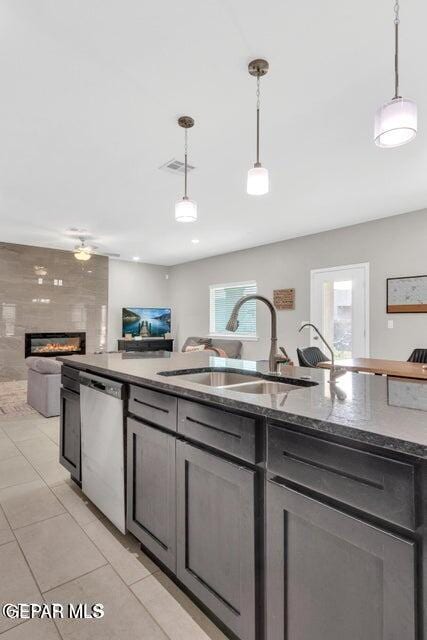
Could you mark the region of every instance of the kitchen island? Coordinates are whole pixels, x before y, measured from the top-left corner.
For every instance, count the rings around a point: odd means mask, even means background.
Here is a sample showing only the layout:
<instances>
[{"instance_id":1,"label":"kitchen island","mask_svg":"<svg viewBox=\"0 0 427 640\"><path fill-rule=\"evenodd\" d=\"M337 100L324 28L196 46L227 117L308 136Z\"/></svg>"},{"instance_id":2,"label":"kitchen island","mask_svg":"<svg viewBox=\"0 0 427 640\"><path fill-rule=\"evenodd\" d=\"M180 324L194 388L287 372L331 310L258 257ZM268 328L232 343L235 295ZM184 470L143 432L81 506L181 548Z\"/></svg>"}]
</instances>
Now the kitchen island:
<instances>
[{"instance_id":1,"label":"kitchen island","mask_svg":"<svg viewBox=\"0 0 427 640\"><path fill-rule=\"evenodd\" d=\"M267 363L218 359L203 353L167 354L167 358L126 358L124 353L63 357L61 417L61 460L78 483L81 479L79 374L83 372L125 384L123 435L126 451L126 525L146 550L230 635L245 640L427 640L426 597L427 383L348 373L331 383L329 371L283 366L280 377L286 386L278 393L258 393L260 386L217 386L222 371L231 380L243 372L254 383L259 376L268 381Z\"/></svg>"}]
</instances>

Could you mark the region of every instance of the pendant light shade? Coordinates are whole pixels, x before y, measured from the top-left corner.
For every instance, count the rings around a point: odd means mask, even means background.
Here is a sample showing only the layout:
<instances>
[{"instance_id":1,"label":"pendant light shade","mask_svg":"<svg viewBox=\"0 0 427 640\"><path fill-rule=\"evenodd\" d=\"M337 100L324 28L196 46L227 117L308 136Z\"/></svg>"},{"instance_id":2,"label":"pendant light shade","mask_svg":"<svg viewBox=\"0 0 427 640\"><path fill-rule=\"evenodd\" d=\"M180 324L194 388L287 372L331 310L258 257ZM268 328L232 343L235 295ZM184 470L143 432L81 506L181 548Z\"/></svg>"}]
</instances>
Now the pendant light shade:
<instances>
[{"instance_id":1,"label":"pendant light shade","mask_svg":"<svg viewBox=\"0 0 427 640\"><path fill-rule=\"evenodd\" d=\"M374 140L377 146L384 148L391 148L401 146L409 142L414 139L417 133L417 104L412 100L399 96L399 39L400 11L399 0L395 0L394 9L395 14L394 23L394 37L395 43L394 66L394 97L389 101L384 104L378 109L375 117L374 134Z\"/></svg>"},{"instance_id":2,"label":"pendant light shade","mask_svg":"<svg viewBox=\"0 0 427 640\"><path fill-rule=\"evenodd\" d=\"M263 195L269 192L269 177L268 170L261 166L255 166L248 171L247 180L247 193L251 195Z\"/></svg>"},{"instance_id":3,"label":"pendant light shade","mask_svg":"<svg viewBox=\"0 0 427 640\"><path fill-rule=\"evenodd\" d=\"M269 192L269 177L268 170L261 165L259 157L260 157L260 78L268 73L269 66L268 61L261 59L257 59L250 62L248 66L249 75L257 77L257 84L256 123L256 161L253 168L248 171L247 178L247 193L250 195L264 195Z\"/></svg>"},{"instance_id":4,"label":"pendant light shade","mask_svg":"<svg viewBox=\"0 0 427 640\"><path fill-rule=\"evenodd\" d=\"M197 204L189 198L187 194L188 172L188 129L194 127L194 119L188 116L181 116L178 120L178 125L183 128L185 133L184 156L185 160L184 167L184 197L175 204L175 221L183 223L193 222L197 221Z\"/></svg>"},{"instance_id":5,"label":"pendant light shade","mask_svg":"<svg viewBox=\"0 0 427 640\"><path fill-rule=\"evenodd\" d=\"M416 136L417 130L417 105L413 100L397 97L386 103L379 108L376 114L375 121L375 142L379 147L388 148L400 146L409 142Z\"/></svg>"},{"instance_id":6,"label":"pendant light shade","mask_svg":"<svg viewBox=\"0 0 427 640\"><path fill-rule=\"evenodd\" d=\"M197 221L197 203L185 197L179 201L175 205L175 220L178 222L193 222Z\"/></svg>"}]
</instances>

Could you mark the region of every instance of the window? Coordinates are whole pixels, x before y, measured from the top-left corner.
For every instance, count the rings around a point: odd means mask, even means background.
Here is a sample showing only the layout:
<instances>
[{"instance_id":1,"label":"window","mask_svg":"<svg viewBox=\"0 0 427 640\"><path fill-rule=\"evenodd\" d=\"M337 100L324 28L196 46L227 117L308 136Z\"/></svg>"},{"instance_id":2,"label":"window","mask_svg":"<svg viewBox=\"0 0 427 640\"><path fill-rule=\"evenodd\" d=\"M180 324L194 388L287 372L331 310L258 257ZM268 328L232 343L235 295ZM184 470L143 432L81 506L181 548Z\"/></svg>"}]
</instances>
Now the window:
<instances>
[{"instance_id":1,"label":"window","mask_svg":"<svg viewBox=\"0 0 427 640\"><path fill-rule=\"evenodd\" d=\"M239 326L236 332L230 332L226 331L226 326L235 303L242 297L257 292L257 286L255 282L244 282L242 283L234 283L210 286L210 333L214 335L223 335L256 338L256 300L250 300L241 307L239 314Z\"/></svg>"}]
</instances>

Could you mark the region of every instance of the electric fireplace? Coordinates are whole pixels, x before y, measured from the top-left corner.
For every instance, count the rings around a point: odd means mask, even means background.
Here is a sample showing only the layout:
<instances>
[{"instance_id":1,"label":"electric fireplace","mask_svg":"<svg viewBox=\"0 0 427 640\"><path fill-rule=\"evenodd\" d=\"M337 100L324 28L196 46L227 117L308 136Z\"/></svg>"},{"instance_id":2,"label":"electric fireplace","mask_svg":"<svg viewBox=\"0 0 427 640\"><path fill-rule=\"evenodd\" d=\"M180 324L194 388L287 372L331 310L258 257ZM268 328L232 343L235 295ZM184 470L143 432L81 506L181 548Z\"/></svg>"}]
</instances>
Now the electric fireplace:
<instances>
[{"instance_id":1,"label":"electric fireplace","mask_svg":"<svg viewBox=\"0 0 427 640\"><path fill-rule=\"evenodd\" d=\"M25 357L33 356L46 357L51 357L61 355L86 354L86 334L83 332L57 332L53 333L25 333Z\"/></svg>"}]
</instances>

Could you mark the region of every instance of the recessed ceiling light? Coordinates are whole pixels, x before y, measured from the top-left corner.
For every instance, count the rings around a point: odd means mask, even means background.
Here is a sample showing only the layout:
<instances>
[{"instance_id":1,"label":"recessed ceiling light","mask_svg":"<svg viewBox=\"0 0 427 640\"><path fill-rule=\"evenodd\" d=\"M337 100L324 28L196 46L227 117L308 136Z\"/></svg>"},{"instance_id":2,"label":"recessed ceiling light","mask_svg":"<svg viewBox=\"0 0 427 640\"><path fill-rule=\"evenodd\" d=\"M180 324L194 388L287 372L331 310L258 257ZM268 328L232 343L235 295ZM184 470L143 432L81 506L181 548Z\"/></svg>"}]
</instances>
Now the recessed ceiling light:
<instances>
[{"instance_id":1,"label":"recessed ceiling light","mask_svg":"<svg viewBox=\"0 0 427 640\"><path fill-rule=\"evenodd\" d=\"M140 257L139 256L135 256L134 258L133 256L133 261L139 261L140 259Z\"/></svg>"},{"instance_id":2,"label":"recessed ceiling light","mask_svg":"<svg viewBox=\"0 0 427 640\"><path fill-rule=\"evenodd\" d=\"M198 238L194 238L190 241L194 244L198 244L199 243L199 239Z\"/></svg>"}]
</instances>

